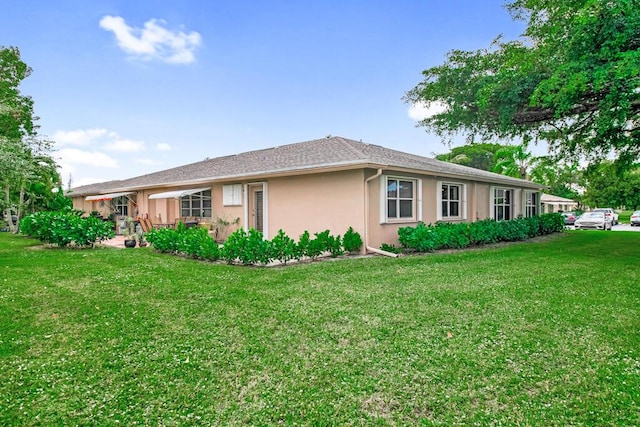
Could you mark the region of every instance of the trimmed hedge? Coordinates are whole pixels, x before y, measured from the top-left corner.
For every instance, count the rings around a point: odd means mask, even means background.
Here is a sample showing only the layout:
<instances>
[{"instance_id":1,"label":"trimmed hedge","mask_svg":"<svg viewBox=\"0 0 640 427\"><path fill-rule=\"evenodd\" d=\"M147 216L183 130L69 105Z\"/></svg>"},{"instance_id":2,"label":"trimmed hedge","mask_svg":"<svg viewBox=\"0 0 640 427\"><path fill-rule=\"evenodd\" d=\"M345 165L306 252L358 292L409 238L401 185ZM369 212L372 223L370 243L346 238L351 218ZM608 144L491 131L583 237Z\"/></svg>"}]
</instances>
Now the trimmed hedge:
<instances>
[{"instance_id":1,"label":"trimmed hedge","mask_svg":"<svg viewBox=\"0 0 640 427\"><path fill-rule=\"evenodd\" d=\"M456 249L499 242L520 241L537 236L559 232L564 230L564 221L562 215L555 213L506 221L497 221L489 219L470 223L437 223L433 225L427 225L420 223L415 227L403 227L398 230L399 240L404 249L422 252L429 252L441 249Z\"/></svg>"},{"instance_id":2,"label":"trimmed hedge","mask_svg":"<svg viewBox=\"0 0 640 427\"><path fill-rule=\"evenodd\" d=\"M325 254L335 257L347 252L358 252L362 245L362 240L359 234L350 227L345 234L345 241L339 236L332 236L328 230L316 233L312 239L309 232L305 231L297 243L282 230L271 240L265 240L263 234L257 230L251 229L247 232L243 229L239 229L232 233L221 247L209 235L206 229L195 227L187 229L180 223L176 229L160 229L152 230L145 235L156 251L179 254L193 258L215 261L221 259L230 264L255 265L266 265L276 260L284 264L294 259L299 260L304 258L313 259Z\"/></svg>"},{"instance_id":3,"label":"trimmed hedge","mask_svg":"<svg viewBox=\"0 0 640 427\"><path fill-rule=\"evenodd\" d=\"M80 247L92 247L97 243L114 237L113 224L93 216L81 217L82 212L69 209L59 211L37 212L27 216L20 221L20 232L31 237L38 239L44 243L65 247L73 244Z\"/></svg>"}]
</instances>

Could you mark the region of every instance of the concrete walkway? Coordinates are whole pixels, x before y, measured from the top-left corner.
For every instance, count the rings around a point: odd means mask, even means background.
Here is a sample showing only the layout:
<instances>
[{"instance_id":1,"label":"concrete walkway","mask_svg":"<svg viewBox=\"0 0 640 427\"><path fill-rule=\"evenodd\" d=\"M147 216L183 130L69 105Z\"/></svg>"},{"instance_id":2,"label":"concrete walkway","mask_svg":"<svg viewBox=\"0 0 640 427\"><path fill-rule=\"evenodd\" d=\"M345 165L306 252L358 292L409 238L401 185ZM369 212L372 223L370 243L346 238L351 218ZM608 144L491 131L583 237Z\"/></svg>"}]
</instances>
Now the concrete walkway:
<instances>
[{"instance_id":1,"label":"concrete walkway","mask_svg":"<svg viewBox=\"0 0 640 427\"><path fill-rule=\"evenodd\" d=\"M106 240L101 242L100 244L104 246L112 247L117 248L125 248L124 241L125 240L125 236L121 235L117 235L112 239ZM140 246L136 245L136 249Z\"/></svg>"},{"instance_id":2,"label":"concrete walkway","mask_svg":"<svg viewBox=\"0 0 640 427\"><path fill-rule=\"evenodd\" d=\"M100 244L104 246L106 246L118 248L125 248L124 243L124 236L120 235L116 235L114 238L107 240L102 241Z\"/></svg>"}]
</instances>

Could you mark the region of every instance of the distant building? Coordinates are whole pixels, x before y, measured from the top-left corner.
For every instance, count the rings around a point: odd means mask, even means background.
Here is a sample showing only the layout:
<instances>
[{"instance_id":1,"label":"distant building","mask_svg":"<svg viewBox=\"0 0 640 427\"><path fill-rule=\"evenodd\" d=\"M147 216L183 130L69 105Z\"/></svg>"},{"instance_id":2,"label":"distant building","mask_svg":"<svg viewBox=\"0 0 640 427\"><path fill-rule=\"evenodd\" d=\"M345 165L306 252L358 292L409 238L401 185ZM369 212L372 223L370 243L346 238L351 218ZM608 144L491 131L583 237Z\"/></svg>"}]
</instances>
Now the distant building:
<instances>
[{"instance_id":1,"label":"distant building","mask_svg":"<svg viewBox=\"0 0 640 427\"><path fill-rule=\"evenodd\" d=\"M542 206L541 211L544 213L560 212L569 211L575 211L578 207L578 202L571 199L561 197L543 193L541 197L541 202Z\"/></svg>"}]
</instances>

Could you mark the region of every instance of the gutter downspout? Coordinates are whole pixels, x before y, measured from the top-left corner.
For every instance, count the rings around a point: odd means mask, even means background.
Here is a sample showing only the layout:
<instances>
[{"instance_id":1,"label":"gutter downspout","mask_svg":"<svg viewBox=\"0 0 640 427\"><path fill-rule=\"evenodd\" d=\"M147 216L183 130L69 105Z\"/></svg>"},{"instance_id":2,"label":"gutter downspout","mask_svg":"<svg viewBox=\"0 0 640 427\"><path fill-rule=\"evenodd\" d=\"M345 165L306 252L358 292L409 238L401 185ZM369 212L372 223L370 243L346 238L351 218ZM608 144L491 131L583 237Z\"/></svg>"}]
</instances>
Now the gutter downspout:
<instances>
[{"instance_id":1,"label":"gutter downspout","mask_svg":"<svg viewBox=\"0 0 640 427\"><path fill-rule=\"evenodd\" d=\"M368 233L369 229L368 225L369 219L369 188L368 186L369 182L381 176L383 172L383 168L378 168L377 173L370 177L365 180L364 197L365 210L364 233L364 243L366 251L371 252L390 257L398 257L398 254L393 253L369 246L369 237Z\"/></svg>"}]
</instances>

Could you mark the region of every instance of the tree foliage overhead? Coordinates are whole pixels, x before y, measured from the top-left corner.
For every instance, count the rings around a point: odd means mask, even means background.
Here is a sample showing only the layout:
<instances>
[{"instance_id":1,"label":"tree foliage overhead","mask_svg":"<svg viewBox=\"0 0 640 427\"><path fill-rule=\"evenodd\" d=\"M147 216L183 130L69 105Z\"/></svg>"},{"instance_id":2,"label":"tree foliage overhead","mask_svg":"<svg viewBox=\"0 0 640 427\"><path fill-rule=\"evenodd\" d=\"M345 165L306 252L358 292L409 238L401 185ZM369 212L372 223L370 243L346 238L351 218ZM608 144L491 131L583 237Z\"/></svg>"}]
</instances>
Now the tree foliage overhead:
<instances>
[{"instance_id":1,"label":"tree foliage overhead","mask_svg":"<svg viewBox=\"0 0 640 427\"><path fill-rule=\"evenodd\" d=\"M471 167L478 169L489 171L493 170L495 166L494 154L505 146L494 143L474 143L453 147L449 153L435 155L435 159L439 160Z\"/></svg>"},{"instance_id":2,"label":"tree foliage overhead","mask_svg":"<svg viewBox=\"0 0 640 427\"><path fill-rule=\"evenodd\" d=\"M624 207L628 209L640 209L640 165L635 165L629 168L621 168L607 159L599 163L590 165L584 172L586 184L586 191L582 198L583 204L593 207Z\"/></svg>"},{"instance_id":3,"label":"tree foliage overhead","mask_svg":"<svg viewBox=\"0 0 640 427\"><path fill-rule=\"evenodd\" d=\"M475 51L454 50L449 53L445 63L423 71L424 80L406 94L406 100L413 103L444 104L445 111L422 120L421 125L443 137L450 137L461 132L485 139L505 139L546 140L554 152L565 157L603 158L613 151L620 160L631 163L640 153L640 20L640 0L516 0L506 5L512 17L528 24L522 39L504 42L499 36L489 48Z\"/></svg>"},{"instance_id":4,"label":"tree foliage overhead","mask_svg":"<svg viewBox=\"0 0 640 427\"><path fill-rule=\"evenodd\" d=\"M586 183L584 179L584 171L575 163L559 162L549 156L537 157L530 171L530 176L531 180L540 184L547 186L546 193L574 200L581 200L580 191L584 190Z\"/></svg>"},{"instance_id":5,"label":"tree foliage overhead","mask_svg":"<svg viewBox=\"0 0 640 427\"><path fill-rule=\"evenodd\" d=\"M506 145L499 150L494 154L495 165L493 171L505 175L523 179L527 179L529 176L530 168L535 165L537 159L532 153L528 152L524 145Z\"/></svg>"},{"instance_id":6,"label":"tree foliage overhead","mask_svg":"<svg viewBox=\"0 0 640 427\"><path fill-rule=\"evenodd\" d=\"M18 49L14 47L5 48L0 45L0 138L12 140L18 140L28 135L33 135L36 131L34 124L35 118L33 112L33 102L31 98L27 96L23 96L18 89L20 83L30 75L32 71L30 67L20 59L20 53Z\"/></svg>"},{"instance_id":7,"label":"tree foliage overhead","mask_svg":"<svg viewBox=\"0 0 640 427\"><path fill-rule=\"evenodd\" d=\"M50 209L69 204L64 197L60 188L60 179L55 162L49 154L52 142L38 136L36 122L38 118L34 115L33 100L28 96L22 95L19 89L21 82L31 74L31 68L21 60L19 50L14 47L0 47L0 186L2 193L0 200L0 207L13 232L18 230L11 218L15 216L20 217L24 211L31 212L41 209ZM53 188L58 188L58 193L52 192Z\"/></svg>"}]
</instances>

